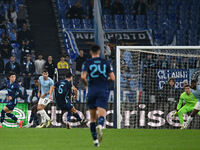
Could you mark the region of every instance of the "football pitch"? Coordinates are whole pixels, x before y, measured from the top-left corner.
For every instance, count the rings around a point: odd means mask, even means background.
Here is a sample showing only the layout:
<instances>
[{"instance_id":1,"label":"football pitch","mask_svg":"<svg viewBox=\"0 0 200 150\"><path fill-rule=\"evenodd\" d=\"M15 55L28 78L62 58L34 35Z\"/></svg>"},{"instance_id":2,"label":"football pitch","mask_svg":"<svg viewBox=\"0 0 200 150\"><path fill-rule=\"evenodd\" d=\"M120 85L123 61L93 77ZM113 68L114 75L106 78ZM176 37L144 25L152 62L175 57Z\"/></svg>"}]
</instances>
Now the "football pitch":
<instances>
[{"instance_id":1,"label":"football pitch","mask_svg":"<svg viewBox=\"0 0 200 150\"><path fill-rule=\"evenodd\" d=\"M200 150L199 144L200 134L200 130L169 130L159 129L155 130L151 129L120 129L122 130L114 129L104 129L103 142L102 140L101 146L97 148L97 149L102 150ZM96 149L93 144L91 136L88 128L86 129L76 128L69 130L62 128L34 129L36 128L22 129L5 129L0 129L0 150L54 150L92 150Z\"/></svg>"}]
</instances>

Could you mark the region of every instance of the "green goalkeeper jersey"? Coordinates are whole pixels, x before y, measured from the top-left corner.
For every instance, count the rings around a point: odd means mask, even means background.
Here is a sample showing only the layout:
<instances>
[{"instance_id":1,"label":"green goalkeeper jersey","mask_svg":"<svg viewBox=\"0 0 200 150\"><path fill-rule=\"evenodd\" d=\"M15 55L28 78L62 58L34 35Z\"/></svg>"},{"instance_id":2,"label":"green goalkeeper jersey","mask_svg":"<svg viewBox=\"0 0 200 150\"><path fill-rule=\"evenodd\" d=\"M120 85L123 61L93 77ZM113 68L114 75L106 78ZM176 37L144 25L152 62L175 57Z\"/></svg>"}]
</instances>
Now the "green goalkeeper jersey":
<instances>
[{"instance_id":1,"label":"green goalkeeper jersey","mask_svg":"<svg viewBox=\"0 0 200 150\"><path fill-rule=\"evenodd\" d=\"M183 92L180 97L179 102L177 106L177 110L179 110L181 107L184 100L185 104L186 105L190 107L194 107L197 101L196 97L192 94L192 93L191 91L189 95L187 94L185 93L187 92Z\"/></svg>"}]
</instances>

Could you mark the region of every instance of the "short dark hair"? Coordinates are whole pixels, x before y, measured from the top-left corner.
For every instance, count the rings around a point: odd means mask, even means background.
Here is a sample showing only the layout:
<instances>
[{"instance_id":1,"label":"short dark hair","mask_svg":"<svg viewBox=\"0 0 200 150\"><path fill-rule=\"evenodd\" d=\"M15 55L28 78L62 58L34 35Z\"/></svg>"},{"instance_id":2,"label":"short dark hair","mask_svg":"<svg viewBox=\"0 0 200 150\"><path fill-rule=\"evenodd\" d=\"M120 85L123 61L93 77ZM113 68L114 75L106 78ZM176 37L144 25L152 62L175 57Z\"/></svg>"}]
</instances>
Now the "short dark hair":
<instances>
[{"instance_id":1,"label":"short dark hair","mask_svg":"<svg viewBox=\"0 0 200 150\"><path fill-rule=\"evenodd\" d=\"M9 72L8 78L9 77L13 75L17 75L16 74L15 72Z\"/></svg>"},{"instance_id":2,"label":"short dark hair","mask_svg":"<svg viewBox=\"0 0 200 150\"><path fill-rule=\"evenodd\" d=\"M193 83L197 83L197 80L193 80L195 79L191 80L191 85Z\"/></svg>"},{"instance_id":3,"label":"short dark hair","mask_svg":"<svg viewBox=\"0 0 200 150\"><path fill-rule=\"evenodd\" d=\"M71 78L73 75L71 71L72 70L68 70L66 74L65 75L66 78Z\"/></svg>"},{"instance_id":4,"label":"short dark hair","mask_svg":"<svg viewBox=\"0 0 200 150\"><path fill-rule=\"evenodd\" d=\"M191 86L187 84L184 86L184 88L189 87Z\"/></svg>"},{"instance_id":5,"label":"short dark hair","mask_svg":"<svg viewBox=\"0 0 200 150\"><path fill-rule=\"evenodd\" d=\"M46 69L44 69L42 73L48 73L48 70Z\"/></svg>"},{"instance_id":6,"label":"short dark hair","mask_svg":"<svg viewBox=\"0 0 200 150\"><path fill-rule=\"evenodd\" d=\"M91 48L91 50L93 53L97 53L100 49L101 48L97 45L93 45Z\"/></svg>"},{"instance_id":7,"label":"short dark hair","mask_svg":"<svg viewBox=\"0 0 200 150\"><path fill-rule=\"evenodd\" d=\"M174 78L170 78L168 81L168 82L173 81L175 84L175 79Z\"/></svg>"},{"instance_id":8,"label":"short dark hair","mask_svg":"<svg viewBox=\"0 0 200 150\"><path fill-rule=\"evenodd\" d=\"M39 78L40 77L36 76L35 75L34 80L38 80Z\"/></svg>"}]
</instances>

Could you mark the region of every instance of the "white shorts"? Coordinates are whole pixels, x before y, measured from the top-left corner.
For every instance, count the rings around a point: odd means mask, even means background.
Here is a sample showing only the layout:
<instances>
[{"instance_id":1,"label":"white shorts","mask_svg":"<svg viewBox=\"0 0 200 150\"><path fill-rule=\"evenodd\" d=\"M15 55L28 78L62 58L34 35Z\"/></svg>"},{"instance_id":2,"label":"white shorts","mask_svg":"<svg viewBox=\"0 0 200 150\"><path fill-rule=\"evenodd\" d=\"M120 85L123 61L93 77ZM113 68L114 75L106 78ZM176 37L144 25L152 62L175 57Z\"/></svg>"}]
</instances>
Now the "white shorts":
<instances>
[{"instance_id":1,"label":"white shorts","mask_svg":"<svg viewBox=\"0 0 200 150\"><path fill-rule=\"evenodd\" d=\"M52 101L48 98L40 98L38 104L40 104L46 106Z\"/></svg>"},{"instance_id":2,"label":"white shorts","mask_svg":"<svg viewBox=\"0 0 200 150\"><path fill-rule=\"evenodd\" d=\"M194 109L199 110L200 110L200 102L198 101L195 106Z\"/></svg>"}]
</instances>

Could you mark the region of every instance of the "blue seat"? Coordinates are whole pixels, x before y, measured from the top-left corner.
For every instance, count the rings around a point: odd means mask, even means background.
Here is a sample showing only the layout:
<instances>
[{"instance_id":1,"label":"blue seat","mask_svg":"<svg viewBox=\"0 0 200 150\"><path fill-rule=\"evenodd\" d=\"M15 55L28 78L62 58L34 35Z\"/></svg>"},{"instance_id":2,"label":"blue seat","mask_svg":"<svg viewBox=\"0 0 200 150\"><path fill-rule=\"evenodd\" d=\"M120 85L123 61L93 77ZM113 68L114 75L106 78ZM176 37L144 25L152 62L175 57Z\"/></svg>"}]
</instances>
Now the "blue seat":
<instances>
[{"instance_id":1,"label":"blue seat","mask_svg":"<svg viewBox=\"0 0 200 150\"><path fill-rule=\"evenodd\" d=\"M143 15L137 15L136 18L136 22L137 28L146 28L146 17Z\"/></svg>"}]
</instances>

